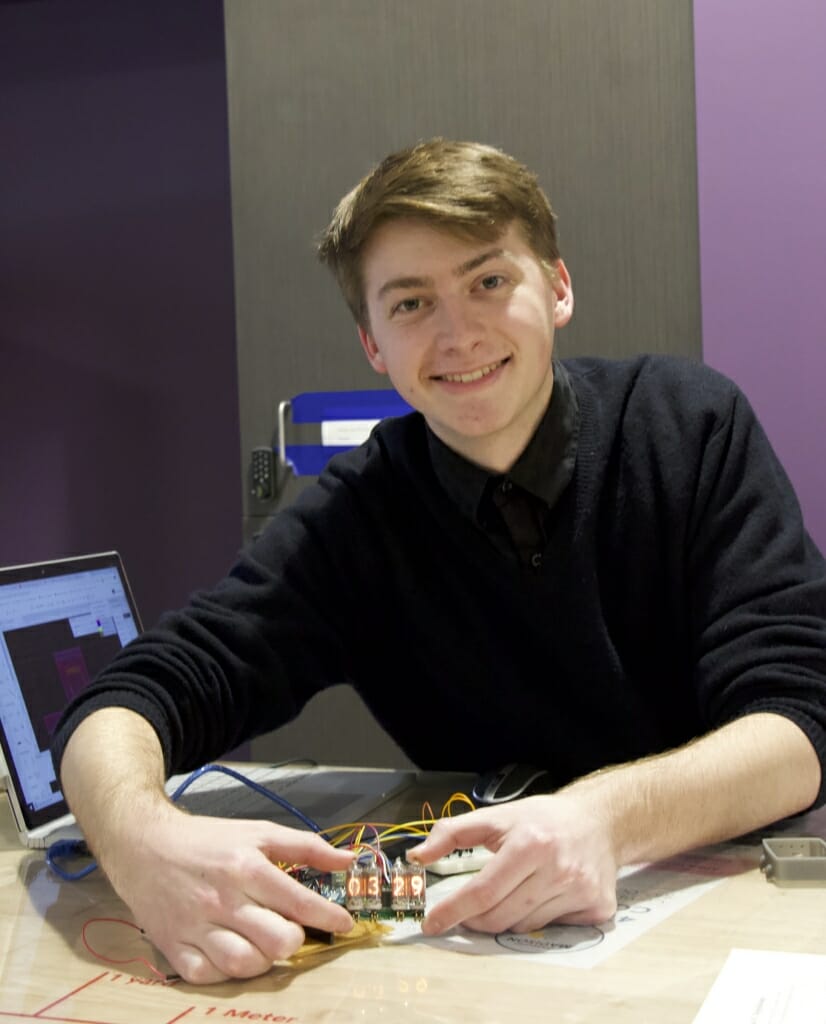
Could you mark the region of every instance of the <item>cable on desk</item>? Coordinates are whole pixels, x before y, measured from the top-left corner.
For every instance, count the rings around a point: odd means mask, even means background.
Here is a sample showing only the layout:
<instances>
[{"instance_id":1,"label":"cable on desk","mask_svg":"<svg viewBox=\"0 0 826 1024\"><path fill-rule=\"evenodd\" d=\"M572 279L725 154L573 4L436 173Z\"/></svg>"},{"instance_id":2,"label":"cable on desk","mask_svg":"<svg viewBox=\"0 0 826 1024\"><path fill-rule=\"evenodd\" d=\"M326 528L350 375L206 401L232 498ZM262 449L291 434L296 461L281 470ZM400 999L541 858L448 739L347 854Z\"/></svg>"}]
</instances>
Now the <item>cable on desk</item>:
<instances>
[{"instance_id":1,"label":"cable on desk","mask_svg":"<svg viewBox=\"0 0 826 1024\"><path fill-rule=\"evenodd\" d=\"M134 963L141 963L147 966L152 973L160 980L169 983L180 980L178 975L168 975L161 971L145 957L138 956L125 959L116 959L108 957L96 951L91 945L87 936L87 931L90 926L99 923L106 923L123 925L138 931L143 937L144 931L134 923L124 919L108 917L89 918L82 927L81 936L82 942L87 951L97 959L105 963L117 965L126 965Z\"/></svg>"},{"instance_id":2,"label":"cable on desk","mask_svg":"<svg viewBox=\"0 0 826 1024\"><path fill-rule=\"evenodd\" d=\"M321 827L315 822L284 798L238 772L225 766L217 764L208 764L192 772L177 788L169 798L174 804L192 784L205 774L211 772L219 772L227 775L234 779L243 783L257 793L271 800L299 819L313 831L317 833L321 833Z\"/></svg>"},{"instance_id":3,"label":"cable on desk","mask_svg":"<svg viewBox=\"0 0 826 1024\"><path fill-rule=\"evenodd\" d=\"M321 829L318 824L281 796L265 788L255 781L228 767L216 764L208 764L192 772L187 778L183 780L169 798L175 804L191 785L208 772L219 772L227 775L275 803L295 816L314 832L320 833ZM62 867L61 861L81 856L89 856L89 851L84 841L79 840L58 840L47 848L45 856L49 868L64 881L78 881L88 876L98 867L97 862L93 860L79 871L71 872ZM294 762L284 761L285 765Z\"/></svg>"},{"instance_id":4,"label":"cable on desk","mask_svg":"<svg viewBox=\"0 0 826 1024\"><path fill-rule=\"evenodd\" d=\"M59 840L53 843L46 849L45 856L46 862L50 869L64 881L78 881L92 873L97 867L97 862L93 860L83 868L75 872L71 872L63 868L60 863L63 859L72 859L85 856L90 856L90 852L84 841L79 839L72 840Z\"/></svg>"},{"instance_id":5,"label":"cable on desk","mask_svg":"<svg viewBox=\"0 0 826 1024\"><path fill-rule=\"evenodd\" d=\"M341 824L324 829L287 800L237 771L220 764L208 764L192 772L172 793L170 800L175 804L192 784L208 772L220 772L240 782L294 815L310 829L336 847L349 847L358 858L364 855L372 856L382 867L383 874L389 874L389 860L382 850L382 844L426 837L436 820L429 802L425 801L420 820L401 823L382 823L360 822ZM46 863L64 881L78 881L92 873L97 867L97 862L93 860L78 872L70 872L61 866L61 860L89 854L88 848L82 840L59 840L46 850ZM460 804L471 810L475 809L475 804L466 794L459 792L451 795L441 808L441 817L451 816L455 805ZM369 828L375 837L370 841L365 841L364 834ZM298 868L302 865L281 864L284 869Z\"/></svg>"}]
</instances>

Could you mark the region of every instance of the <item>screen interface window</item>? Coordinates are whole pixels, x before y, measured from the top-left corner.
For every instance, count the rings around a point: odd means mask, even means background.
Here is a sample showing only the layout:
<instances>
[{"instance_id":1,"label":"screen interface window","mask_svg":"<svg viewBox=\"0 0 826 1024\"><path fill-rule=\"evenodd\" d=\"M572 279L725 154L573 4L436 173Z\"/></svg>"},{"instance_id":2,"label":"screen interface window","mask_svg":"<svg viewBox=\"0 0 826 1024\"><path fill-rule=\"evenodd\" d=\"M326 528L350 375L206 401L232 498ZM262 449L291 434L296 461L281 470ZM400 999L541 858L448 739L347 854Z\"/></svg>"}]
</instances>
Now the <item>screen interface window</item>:
<instances>
[{"instance_id":1,"label":"screen interface window","mask_svg":"<svg viewBox=\"0 0 826 1024\"><path fill-rule=\"evenodd\" d=\"M30 810L39 810L62 799L49 750L52 734L61 713L68 701L82 691L120 648L137 635L137 628L119 573L111 567L0 585L0 717L10 747L8 754L13 763Z\"/></svg>"}]
</instances>

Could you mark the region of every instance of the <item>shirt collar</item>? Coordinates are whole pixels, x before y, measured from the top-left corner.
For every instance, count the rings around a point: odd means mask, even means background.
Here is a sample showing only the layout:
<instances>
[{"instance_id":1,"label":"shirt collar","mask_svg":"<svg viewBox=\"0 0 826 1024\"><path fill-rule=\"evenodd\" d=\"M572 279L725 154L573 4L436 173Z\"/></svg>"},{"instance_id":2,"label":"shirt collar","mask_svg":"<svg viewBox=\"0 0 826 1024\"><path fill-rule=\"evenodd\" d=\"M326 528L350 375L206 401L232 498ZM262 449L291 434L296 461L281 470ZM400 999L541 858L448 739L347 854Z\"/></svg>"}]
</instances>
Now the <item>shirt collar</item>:
<instances>
[{"instance_id":1,"label":"shirt collar","mask_svg":"<svg viewBox=\"0 0 826 1024\"><path fill-rule=\"evenodd\" d=\"M580 422L579 403L568 373L562 363L554 360L554 383L550 402L533 436L506 476L521 488L536 496L550 508L554 505L570 481L575 464ZM501 478L464 458L446 445L427 427L427 437L430 454L435 473L442 487L465 515L476 520L480 504L491 482Z\"/></svg>"}]
</instances>

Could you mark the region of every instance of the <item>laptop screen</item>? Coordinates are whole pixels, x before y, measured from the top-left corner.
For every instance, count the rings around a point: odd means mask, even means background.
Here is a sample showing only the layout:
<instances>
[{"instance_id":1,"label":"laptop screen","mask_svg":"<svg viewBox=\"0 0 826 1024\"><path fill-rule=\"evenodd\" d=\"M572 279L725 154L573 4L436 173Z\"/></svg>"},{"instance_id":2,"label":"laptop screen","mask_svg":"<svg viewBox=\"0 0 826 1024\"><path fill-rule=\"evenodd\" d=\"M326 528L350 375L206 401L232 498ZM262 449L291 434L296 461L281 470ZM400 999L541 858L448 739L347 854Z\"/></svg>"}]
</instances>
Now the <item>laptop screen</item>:
<instances>
[{"instance_id":1,"label":"laptop screen","mask_svg":"<svg viewBox=\"0 0 826 1024\"><path fill-rule=\"evenodd\" d=\"M117 553L113 552L0 570L0 739L11 785L29 829L45 824L68 811L57 782L49 747L57 721L69 701L84 689L120 649L140 632L140 621Z\"/></svg>"}]
</instances>

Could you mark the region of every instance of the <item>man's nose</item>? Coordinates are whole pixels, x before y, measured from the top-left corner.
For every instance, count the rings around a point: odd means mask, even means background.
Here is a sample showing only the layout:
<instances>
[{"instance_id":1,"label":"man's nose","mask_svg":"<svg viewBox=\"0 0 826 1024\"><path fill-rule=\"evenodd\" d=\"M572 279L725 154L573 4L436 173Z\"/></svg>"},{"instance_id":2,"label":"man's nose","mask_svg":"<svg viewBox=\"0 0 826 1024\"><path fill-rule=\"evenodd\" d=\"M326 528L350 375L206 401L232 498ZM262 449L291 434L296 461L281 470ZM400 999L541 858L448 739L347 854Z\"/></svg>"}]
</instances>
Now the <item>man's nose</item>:
<instances>
[{"instance_id":1,"label":"man's nose","mask_svg":"<svg viewBox=\"0 0 826 1024\"><path fill-rule=\"evenodd\" d=\"M440 347L448 349L471 347L481 339L481 326L478 318L466 300L458 298L443 299L439 304L435 323L435 341Z\"/></svg>"}]
</instances>

